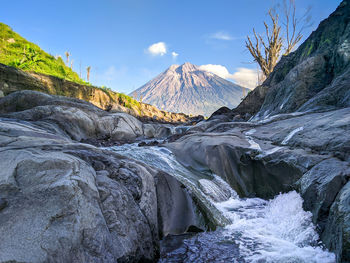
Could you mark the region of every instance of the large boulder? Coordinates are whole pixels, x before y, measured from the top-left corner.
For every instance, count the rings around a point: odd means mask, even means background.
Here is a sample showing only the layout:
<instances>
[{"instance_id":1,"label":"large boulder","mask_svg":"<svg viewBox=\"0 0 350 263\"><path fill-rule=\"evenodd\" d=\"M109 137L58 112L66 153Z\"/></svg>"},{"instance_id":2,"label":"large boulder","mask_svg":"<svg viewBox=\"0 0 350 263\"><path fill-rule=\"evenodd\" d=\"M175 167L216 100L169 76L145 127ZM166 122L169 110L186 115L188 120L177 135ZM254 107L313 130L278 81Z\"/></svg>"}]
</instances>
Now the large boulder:
<instances>
[{"instance_id":1,"label":"large boulder","mask_svg":"<svg viewBox=\"0 0 350 263\"><path fill-rule=\"evenodd\" d=\"M7 128L1 131L1 141L3 152L1 150L0 195L8 203L0 212L0 231L1 235L0 262L84 262L91 261L95 262L136 261L142 259L152 260L157 254L157 218L156 195L152 174L142 173L133 172L133 176L145 185L154 186L150 189L139 189L140 196L137 200L123 182L114 179L107 173L97 173L90 164L72 154L65 153L63 147L76 148L75 144L63 137L54 137L50 134L41 138L39 132L45 135L45 131L36 129L34 134L31 126L27 124L5 123ZM116 166L122 162L116 156L112 160ZM99 151L89 146L83 145L86 151ZM136 169L144 169L136 164L128 164Z\"/></svg>"},{"instance_id":2,"label":"large boulder","mask_svg":"<svg viewBox=\"0 0 350 263\"><path fill-rule=\"evenodd\" d=\"M341 262L346 263L350 262L350 182L348 182L341 190L338 194L330 210L328 219L322 238L326 246L336 253L337 262Z\"/></svg>"},{"instance_id":3,"label":"large boulder","mask_svg":"<svg viewBox=\"0 0 350 263\"><path fill-rule=\"evenodd\" d=\"M207 229L206 224L191 195L181 183L165 173L138 162L90 145L74 142L63 130L46 128L56 124L53 119L45 120L46 126L30 121L0 118L0 125L0 244L0 262L154 262L159 255L159 238L169 234L181 234L189 231ZM177 221L178 215L182 215L187 220Z\"/></svg>"},{"instance_id":4,"label":"large boulder","mask_svg":"<svg viewBox=\"0 0 350 263\"><path fill-rule=\"evenodd\" d=\"M349 128L350 108L322 113L298 115L293 114L276 116L263 122L249 123L230 122L218 123L213 121L200 124L189 130L189 134L168 145L182 163L195 169L209 169L223 178L242 196L249 196L272 197L282 191L287 191L305 173L317 163L332 156L336 156L342 160L348 160L350 151L350 136L348 132Z\"/></svg>"},{"instance_id":5,"label":"large boulder","mask_svg":"<svg viewBox=\"0 0 350 263\"><path fill-rule=\"evenodd\" d=\"M296 184L300 187L299 191L304 199L304 208L307 210L312 212L313 216L313 222L318 224L322 231L326 223L329 213L330 208L341 189L346 183L350 174L350 164L347 162L341 161L335 158L331 158L323 161L314 166L306 173L303 176Z\"/></svg>"}]
</instances>

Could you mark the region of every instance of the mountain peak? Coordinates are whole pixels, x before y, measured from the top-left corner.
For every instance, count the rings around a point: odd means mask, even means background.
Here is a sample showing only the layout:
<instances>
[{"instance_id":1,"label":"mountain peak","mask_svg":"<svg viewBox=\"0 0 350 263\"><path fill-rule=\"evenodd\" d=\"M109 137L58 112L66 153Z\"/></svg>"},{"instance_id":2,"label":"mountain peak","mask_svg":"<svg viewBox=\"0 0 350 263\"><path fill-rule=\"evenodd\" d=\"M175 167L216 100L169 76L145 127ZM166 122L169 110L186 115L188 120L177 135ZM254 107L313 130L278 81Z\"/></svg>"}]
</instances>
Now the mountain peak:
<instances>
[{"instance_id":1,"label":"mountain peak","mask_svg":"<svg viewBox=\"0 0 350 263\"><path fill-rule=\"evenodd\" d=\"M209 116L220 107L225 106L232 108L238 105L243 94L243 88L214 74L209 74L205 71L199 69L199 67L188 62L181 65L172 65L165 71L138 89L131 93L142 97L144 102L154 105L162 109L173 112L181 112L195 115L199 114Z\"/></svg>"},{"instance_id":2,"label":"mountain peak","mask_svg":"<svg viewBox=\"0 0 350 263\"><path fill-rule=\"evenodd\" d=\"M181 69L182 72L188 72L197 71L198 69L198 67L197 66L192 64L188 62L187 62L183 64L178 68Z\"/></svg>"}]
</instances>

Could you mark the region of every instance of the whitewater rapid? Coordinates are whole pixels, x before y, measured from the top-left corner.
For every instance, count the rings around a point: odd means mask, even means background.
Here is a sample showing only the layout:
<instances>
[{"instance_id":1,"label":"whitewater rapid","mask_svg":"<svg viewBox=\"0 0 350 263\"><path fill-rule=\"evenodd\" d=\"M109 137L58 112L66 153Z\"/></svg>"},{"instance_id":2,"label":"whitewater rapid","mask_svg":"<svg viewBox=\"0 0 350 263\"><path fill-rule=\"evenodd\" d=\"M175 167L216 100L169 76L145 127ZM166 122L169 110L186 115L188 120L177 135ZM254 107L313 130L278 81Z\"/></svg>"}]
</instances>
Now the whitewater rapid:
<instances>
[{"instance_id":1,"label":"whitewater rapid","mask_svg":"<svg viewBox=\"0 0 350 263\"><path fill-rule=\"evenodd\" d=\"M160 169L175 177L185 185L205 202L216 216L217 221L225 226L213 232L205 232L184 241L184 245L160 259L160 262L243 262L262 263L266 262L277 263L335 263L335 255L326 250L320 242L316 227L312 222L312 214L302 209L303 200L297 192L281 193L271 200L265 200L258 198L239 198L236 192L223 180L219 177L206 171L193 171L184 167L177 162L170 150L162 147L138 147L136 143L108 148L122 155L136 159L156 168Z\"/></svg>"}]
</instances>

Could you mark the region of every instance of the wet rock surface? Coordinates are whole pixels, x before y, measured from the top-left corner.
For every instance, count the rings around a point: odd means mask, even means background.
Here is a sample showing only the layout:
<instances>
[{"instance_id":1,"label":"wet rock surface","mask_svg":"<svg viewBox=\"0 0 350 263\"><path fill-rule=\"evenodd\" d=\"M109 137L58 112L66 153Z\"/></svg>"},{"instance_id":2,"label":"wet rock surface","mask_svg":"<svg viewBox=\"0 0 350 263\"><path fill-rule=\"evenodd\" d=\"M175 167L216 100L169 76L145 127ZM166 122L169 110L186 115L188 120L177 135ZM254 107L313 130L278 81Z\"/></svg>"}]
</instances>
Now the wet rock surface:
<instances>
[{"instance_id":1,"label":"wet rock surface","mask_svg":"<svg viewBox=\"0 0 350 263\"><path fill-rule=\"evenodd\" d=\"M83 118L80 112L75 119L71 117L85 107L85 103L75 102L78 106L71 105L56 111L48 106L37 106L28 110L4 113L8 118L0 118L0 244L0 262L152 262L159 256L159 238L168 233L182 234L195 226L199 220L196 205L184 187L170 176L144 164L109 151L72 140L91 136L99 127L94 116L107 117L102 113L89 105L83 112L88 119ZM179 214L189 219L180 222L175 219ZM51 112L55 112L57 119L51 118ZM205 222L200 228L206 229ZM35 96L48 96L34 93ZM168 205L175 207L170 211ZM89 130L84 130L86 124ZM119 128L118 134L123 133ZM103 132L104 128L98 131Z\"/></svg>"},{"instance_id":2,"label":"wet rock surface","mask_svg":"<svg viewBox=\"0 0 350 263\"><path fill-rule=\"evenodd\" d=\"M332 250L336 252L338 262L350 262L350 238L349 240L350 232L350 182L346 182L348 183L341 189L331 207L329 214L329 219L326 224L324 232L322 236L324 243Z\"/></svg>"},{"instance_id":3,"label":"wet rock surface","mask_svg":"<svg viewBox=\"0 0 350 263\"><path fill-rule=\"evenodd\" d=\"M88 142L97 145L107 145L130 142L139 137L152 138L165 138L177 132L173 125L165 124L144 124L134 117L125 113L109 113L98 108L87 102L81 100L59 96L48 95L40 92L26 90L13 93L3 98L0 102L0 117L34 122L36 126L41 127L54 133L59 133L72 139L78 141Z\"/></svg>"},{"instance_id":4,"label":"wet rock surface","mask_svg":"<svg viewBox=\"0 0 350 263\"><path fill-rule=\"evenodd\" d=\"M218 232L211 232L213 233L199 234L194 237L187 236L183 237L169 237L169 240L162 241L163 252L161 251L160 263L171 262L175 263L182 262L188 263L193 262L203 263L208 262L239 262L243 263L246 262L239 252L239 245L234 242L231 238L227 238L227 240L223 240L219 238L220 234L224 235L224 233Z\"/></svg>"},{"instance_id":5,"label":"wet rock surface","mask_svg":"<svg viewBox=\"0 0 350 263\"><path fill-rule=\"evenodd\" d=\"M304 198L304 208L312 212L314 223L318 224L322 239L332 249L338 248L338 262L341 262L342 245L347 252L346 243L333 237L343 231L347 231L347 226L343 218L349 217L348 210L344 209L340 212L336 209L337 199L343 190L350 177L350 144L349 129L350 107L338 110L320 113L279 115L262 121L245 123L235 122L225 122L221 123L214 120L209 121L204 125L200 124L190 129L186 135L177 140L166 145L183 165L198 170L209 170L223 178L242 197L260 197L266 199L272 198L279 193L297 189ZM333 217L339 218L336 225ZM330 230L337 226L337 231ZM349 239L343 235L344 239Z\"/></svg>"},{"instance_id":6,"label":"wet rock surface","mask_svg":"<svg viewBox=\"0 0 350 263\"><path fill-rule=\"evenodd\" d=\"M317 244L319 236L295 235L299 230L316 233L312 222L317 224L320 237L325 246L335 253L337 262L350 262L350 172L349 43L349 2L344 0L335 13L321 25L297 51L281 59L275 70L263 85L252 91L236 110L220 109L207 121L201 121L192 128L141 122L128 114L106 112L88 103L75 99L49 95L32 91L15 92L0 99L0 262L154 262L160 254L162 262L245 262L241 252L255 252L259 248L266 249L265 243L258 240L261 232L254 232L260 222L260 231L269 226L268 236L275 231L275 225L284 229L282 237L286 231L293 242L301 236L300 249ZM151 165L89 144L100 146L120 145L141 138L157 139L171 136L166 146L187 169L182 173L196 176L193 191L199 191L216 202L231 201L232 195L218 184L213 184L213 174L218 175L232 187L241 198L222 205L234 217L242 214L243 227L232 225L234 235L227 239L222 229L192 236L192 232L199 232L228 224L230 220L221 214L210 214L210 202L196 199L183 182ZM273 198L281 192L288 194L278 196L278 207L264 200ZM156 144L151 141L136 147L144 150ZM288 220L296 210L299 214L294 217L296 225L290 225ZM331 255L314 247L317 255ZM165 159L165 167L170 168L174 165ZM296 193L290 190L297 190L305 201ZM313 214L301 210L302 206ZM159 246L162 237L164 246ZM243 244L247 251L240 249Z\"/></svg>"}]
</instances>

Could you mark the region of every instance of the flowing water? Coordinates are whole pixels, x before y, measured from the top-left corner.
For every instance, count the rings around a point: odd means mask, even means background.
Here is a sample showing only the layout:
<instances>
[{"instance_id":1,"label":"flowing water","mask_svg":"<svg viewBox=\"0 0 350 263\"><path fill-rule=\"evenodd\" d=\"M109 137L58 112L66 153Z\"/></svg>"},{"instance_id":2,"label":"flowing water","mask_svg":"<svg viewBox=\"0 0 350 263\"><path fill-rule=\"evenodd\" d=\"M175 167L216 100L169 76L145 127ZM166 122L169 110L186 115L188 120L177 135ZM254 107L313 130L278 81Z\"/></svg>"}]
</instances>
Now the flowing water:
<instances>
[{"instance_id":1,"label":"flowing water","mask_svg":"<svg viewBox=\"0 0 350 263\"><path fill-rule=\"evenodd\" d=\"M215 231L201 233L191 237L181 239L180 243L173 250L162 253L160 262L252 262L261 263L265 262L292 263L331 263L335 262L335 256L323 248L311 219L311 213L303 210L302 206L303 200L297 192L293 191L288 193L280 194L271 200L264 200L257 198L239 198L235 191L219 177L206 171L193 171L186 168L176 161L175 157L168 149L161 147L138 147L136 143L108 148L122 155L130 157L162 170L175 177L194 193L208 209L216 223L222 226Z\"/></svg>"}]
</instances>

